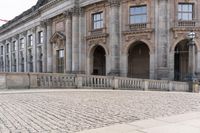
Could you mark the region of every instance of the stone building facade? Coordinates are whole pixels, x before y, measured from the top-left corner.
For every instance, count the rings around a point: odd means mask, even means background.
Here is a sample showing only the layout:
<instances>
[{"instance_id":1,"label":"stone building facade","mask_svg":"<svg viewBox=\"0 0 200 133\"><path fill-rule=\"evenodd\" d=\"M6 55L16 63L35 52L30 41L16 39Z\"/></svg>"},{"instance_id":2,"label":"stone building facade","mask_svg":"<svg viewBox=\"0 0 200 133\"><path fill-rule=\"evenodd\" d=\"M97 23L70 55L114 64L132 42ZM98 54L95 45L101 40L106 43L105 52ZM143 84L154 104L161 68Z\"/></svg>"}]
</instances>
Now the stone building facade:
<instances>
[{"instance_id":1,"label":"stone building facade","mask_svg":"<svg viewBox=\"0 0 200 133\"><path fill-rule=\"evenodd\" d=\"M136 78L165 79L176 80L184 80L188 73L189 53L187 34L191 31L196 32L195 45L195 58L192 66L196 74L200 73L200 42L199 38L200 32L200 1L198 0L38 0L37 4L31 8L7 23L0 28L0 72L23 72L64 73L88 74L101 75L111 75L126 76Z\"/></svg>"}]
</instances>

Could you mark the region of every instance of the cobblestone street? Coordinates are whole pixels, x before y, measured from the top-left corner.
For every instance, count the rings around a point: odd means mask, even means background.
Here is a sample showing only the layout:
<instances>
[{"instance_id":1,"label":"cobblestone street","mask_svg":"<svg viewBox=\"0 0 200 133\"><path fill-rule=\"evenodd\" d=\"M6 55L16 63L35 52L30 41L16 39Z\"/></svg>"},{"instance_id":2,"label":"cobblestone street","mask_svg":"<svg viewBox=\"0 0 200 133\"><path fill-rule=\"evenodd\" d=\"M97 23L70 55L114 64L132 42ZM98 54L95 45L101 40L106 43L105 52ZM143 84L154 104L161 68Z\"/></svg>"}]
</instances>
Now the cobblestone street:
<instances>
[{"instance_id":1,"label":"cobblestone street","mask_svg":"<svg viewBox=\"0 0 200 133\"><path fill-rule=\"evenodd\" d=\"M38 90L31 90L31 92L11 91L0 93L0 131L3 133L11 132L16 133L22 132L24 133L29 132L34 133L39 132L43 133L54 132L63 132L68 133L80 131L87 129L90 129L102 127L119 123L126 123L138 120L163 116L169 116L177 114L180 114L192 111L200 111L200 94L185 93L159 92L121 91L87 90L46 90L42 91Z\"/></svg>"}]
</instances>

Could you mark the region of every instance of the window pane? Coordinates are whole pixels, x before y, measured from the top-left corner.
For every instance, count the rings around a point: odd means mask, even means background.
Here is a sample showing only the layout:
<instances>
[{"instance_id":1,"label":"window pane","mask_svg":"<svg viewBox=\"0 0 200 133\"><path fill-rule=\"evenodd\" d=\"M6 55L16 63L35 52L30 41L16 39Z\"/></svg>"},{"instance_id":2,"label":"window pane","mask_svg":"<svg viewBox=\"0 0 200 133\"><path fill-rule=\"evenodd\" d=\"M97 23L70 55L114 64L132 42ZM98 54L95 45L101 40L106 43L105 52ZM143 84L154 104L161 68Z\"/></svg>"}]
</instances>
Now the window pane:
<instances>
[{"instance_id":1,"label":"window pane","mask_svg":"<svg viewBox=\"0 0 200 133\"><path fill-rule=\"evenodd\" d=\"M93 14L93 29L96 29L103 28L103 13L101 12L102 13L97 13Z\"/></svg>"},{"instance_id":2,"label":"window pane","mask_svg":"<svg viewBox=\"0 0 200 133\"><path fill-rule=\"evenodd\" d=\"M131 7L130 10L130 16L131 14L130 19L130 24L139 23L146 23L147 21L147 7L145 6L141 6L137 7Z\"/></svg>"},{"instance_id":3,"label":"window pane","mask_svg":"<svg viewBox=\"0 0 200 133\"><path fill-rule=\"evenodd\" d=\"M187 4L183 4L182 7L182 11L187 12L188 10L188 5Z\"/></svg>"},{"instance_id":4,"label":"window pane","mask_svg":"<svg viewBox=\"0 0 200 133\"><path fill-rule=\"evenodd\" d=\"M192 12L193 8L192 10L192 5L191 3L188 7L188 11L191 12Z\"/></svg>"}]
</instances>

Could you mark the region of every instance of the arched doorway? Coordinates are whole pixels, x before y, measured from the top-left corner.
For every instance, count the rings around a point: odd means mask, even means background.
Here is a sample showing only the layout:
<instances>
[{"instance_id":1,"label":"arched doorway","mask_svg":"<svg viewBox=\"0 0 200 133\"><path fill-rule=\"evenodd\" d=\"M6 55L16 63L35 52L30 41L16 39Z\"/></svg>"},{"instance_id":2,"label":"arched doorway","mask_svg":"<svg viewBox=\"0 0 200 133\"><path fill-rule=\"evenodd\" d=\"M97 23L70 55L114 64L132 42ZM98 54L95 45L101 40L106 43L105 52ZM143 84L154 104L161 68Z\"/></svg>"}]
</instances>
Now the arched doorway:
<instances>
[{"instance_id":1,"label":"arched doorway","mask_svg":"<svg viewBox=\"0 0 200 133\"><path fill-rule=\"evenodd\" d=\"M106 53L103 47L101 46L95 46L93 53L92 58L93 59L91 63L92 63L93 67L92 70L92 74L95 75L106 75Z\"/></svg>"},{"instance_id":2,"label":"arched doorway","mask_svg":"<svg viewBox=\"0 0 200 133\"><path fill-rule=\"evenodd\" d=\"M128 56L128 77L135 78L143 78L148 79L149 77L149 76L150 70L149 72L150 66L150 57L149 53L150 51L147 45L144 43L140 41L138 41L131 45L130 49L129 47Z\"/></svg>"},{"instance_id":3,"label":"arched doorway","mask_svg":"<svg viewBox=\"0 0 200 133\"><path fill-rule=\"evenodd\" d=\"M176 45L174 55L174 79L180 81L186 80L185 79L188 73L188 65L189 51L188 42L187 40L183 40L181 41Z\"/></svg>"}]
</instances>

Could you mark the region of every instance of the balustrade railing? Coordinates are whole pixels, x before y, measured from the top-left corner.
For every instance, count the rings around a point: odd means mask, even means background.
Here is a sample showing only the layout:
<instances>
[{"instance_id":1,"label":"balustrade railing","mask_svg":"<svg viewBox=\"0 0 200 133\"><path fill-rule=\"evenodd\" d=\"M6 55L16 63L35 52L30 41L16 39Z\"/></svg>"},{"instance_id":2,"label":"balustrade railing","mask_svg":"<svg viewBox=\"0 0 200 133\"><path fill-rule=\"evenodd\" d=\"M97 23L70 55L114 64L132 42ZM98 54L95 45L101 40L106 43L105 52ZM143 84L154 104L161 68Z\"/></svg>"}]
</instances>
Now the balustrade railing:
<instances>
[{"instance_id":1,"label":"balustrade railing","mask_svg":"<svg viewBox=\"0 0 200 133\"><path fill-rule=\"evenodd\" d=\"M195 27L197 23L197 21L195 20L187 21L183 21L182 20L175 22L176 26L177 27Z\"/></svg>"},{"instance_id":2,"label":"balustrade railing","mask_svg":"<svg viewBox=\"0 0 200 133\"><path fill-rule=\"evenodd\" d=\"M1 72L0 77L2 80L1 86L8 88L12 88L16 86L18 87L16 88L24 88L22 87L29 88L79 88L110 89L119 89L124 90L122 89L141 90L148 90L169 91L189 91L189 83L185 82L179 82L163 80L138 79L134 78L120 77L105 76L85 75L66 74L48 73L2 73ZM13 83L12 81L11 79L13 79Z\"/></svg>"},{"instance_id":3,"label":"balustrade railing","mask_svg":"<svg viewBox=\"0 0 200 133\"><path fill-rule=\"evenodd\" d=\"M38 87L43 88L59 88L76 87L75 82L75 75L58 74L38 74L37 77L37 83Z\"/></svg>"},{"instance_id":4,"label":"balustrade railing","mask_svg":"<svg viewBox=\"0 0 200 133\"><path fill-rule=\"evenodd\" d=\"M82 87L87 88L109 88L107 89L112 88L113 79L112 77L100 76L86 75L82 75Z\"/></svg>"},{"instance_id":5,"label":"balustrade railing","mask_svg":"<svg viewBox=\"0 0 200 133\"><path fill-rule=\"evenodd\" d=\"M134 79L128 78L116 77L118 84L118 88L121 89L133 89L140 90L144 89L144 84L142 79Z\"/></svg>"}]
</instances>

